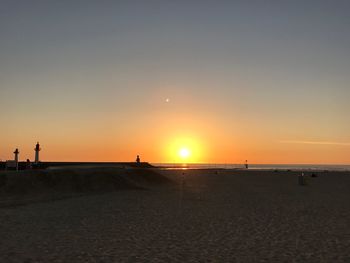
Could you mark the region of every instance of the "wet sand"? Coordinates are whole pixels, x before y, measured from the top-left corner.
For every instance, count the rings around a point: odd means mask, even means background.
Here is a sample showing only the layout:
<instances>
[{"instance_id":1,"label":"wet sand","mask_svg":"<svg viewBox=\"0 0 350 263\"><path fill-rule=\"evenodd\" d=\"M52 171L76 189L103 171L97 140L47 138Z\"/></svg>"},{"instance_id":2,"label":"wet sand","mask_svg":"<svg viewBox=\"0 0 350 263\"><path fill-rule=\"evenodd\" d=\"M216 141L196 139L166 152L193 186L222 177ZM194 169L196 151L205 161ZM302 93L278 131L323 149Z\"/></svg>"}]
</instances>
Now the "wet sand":
<instances>
[{"instance_id":1,"label":"wet sand","mask_svg":"<svg viewBox=\"0 0 350 263\"><path fill-rule=\"evenodd\" d=\"M307 186L297 185L297 173L292 172L220 170L161 170L160 173L174 182L162 184L141 180L133 180L142 188L128 189L119 189L103 192L74 193L75 197L52 201L43 199L39 202L28 202L23 205L0 207L0 248L1 262L350 262L350 173L318 173L318 177L314 178L307 176ZM29 198L24 195L16 198Z\"/></svg>"}]
</instances>

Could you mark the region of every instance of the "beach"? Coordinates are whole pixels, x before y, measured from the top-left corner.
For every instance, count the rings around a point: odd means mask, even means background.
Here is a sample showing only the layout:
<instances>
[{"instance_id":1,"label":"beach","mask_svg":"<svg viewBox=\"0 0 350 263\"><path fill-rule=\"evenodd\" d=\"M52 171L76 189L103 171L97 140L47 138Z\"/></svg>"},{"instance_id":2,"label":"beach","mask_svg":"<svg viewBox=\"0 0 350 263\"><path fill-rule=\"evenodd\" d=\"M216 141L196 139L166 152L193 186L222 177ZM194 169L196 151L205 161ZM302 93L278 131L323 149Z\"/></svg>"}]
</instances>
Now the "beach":
<instances>
[{"instance_id":1,"label":"beach","mask_svg":"<svg viewBox=\"0 0 350 263\"><path fill-rule=\"evenodd\" d=\"M6 191L0 192L0 246L1 262L350 262L350 172L316 172L317 177L311 177L311 172L305 172L306 186L297 185L299 172L287 171L276 171L208 169L187 170L145 169L121 169L107 168L101 170L106 183L99 183L94 174L91 178L92 182L89 187L82 188L56 187L54 196L41 185L34 189L40 189L41 195L32 190L26 193ZM73 172L82 178L90 170L86 168ZM119 180L113 181L114 187L107 187L113 175L118 175ZM63 170L62 173L72 173L72 170ZM100 184L99 189L90 186ZM55 176L60 176L57 170Z\"/></svg>"}]
</instances>

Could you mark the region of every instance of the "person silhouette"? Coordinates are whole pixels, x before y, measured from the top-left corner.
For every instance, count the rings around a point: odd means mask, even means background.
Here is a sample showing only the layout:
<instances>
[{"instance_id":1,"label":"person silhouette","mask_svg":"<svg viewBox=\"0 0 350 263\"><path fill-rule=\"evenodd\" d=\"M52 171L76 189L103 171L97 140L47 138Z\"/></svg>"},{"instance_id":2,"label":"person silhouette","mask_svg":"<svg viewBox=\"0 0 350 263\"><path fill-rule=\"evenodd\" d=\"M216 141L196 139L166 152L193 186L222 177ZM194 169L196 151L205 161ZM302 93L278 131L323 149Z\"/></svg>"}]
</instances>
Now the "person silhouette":
<instances>
[{"instance_id":1,"label":"person silhouette","mask_svg":"<svg viewBox=\"0 0 350 263\"><path fill-rule=\"evenodd\" d=\"M140 163L140 159L139 155L137 155L136 162L137 163L139 164Z\"/></svg>"}]
</instances>

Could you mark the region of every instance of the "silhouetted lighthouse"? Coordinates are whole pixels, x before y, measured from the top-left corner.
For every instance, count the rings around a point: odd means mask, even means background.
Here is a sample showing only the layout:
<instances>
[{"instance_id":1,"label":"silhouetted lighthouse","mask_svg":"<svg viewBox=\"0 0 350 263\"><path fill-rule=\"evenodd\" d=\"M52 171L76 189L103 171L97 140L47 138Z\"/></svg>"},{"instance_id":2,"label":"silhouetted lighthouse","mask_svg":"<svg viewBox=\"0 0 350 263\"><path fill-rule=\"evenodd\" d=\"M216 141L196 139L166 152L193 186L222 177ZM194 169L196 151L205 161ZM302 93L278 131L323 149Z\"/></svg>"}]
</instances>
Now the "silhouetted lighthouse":
<instances>
[{"instance_id":1,"label":"silhouetted lighthouse","mask_svg":"<svg viewBox=\"0 0 350 263\"><path fill-rule=\"evenodd\" d=\"M19 155L19 151L17 147L16 150L14 152L15 156L14 161L15 159L16 169L17 171L18 169L18 163L19 157L18 159Z\"/></svg>"},{"instance_id":2,"label":"silhouetted lighthouse","mask_svg":"<svg viewBox=\"0 0 350 263\"><path fill-rule=\"evenodd\" d=\"M34 150L35 150L35 164L38 164L39 162L39 153L41 150L39 142L37 142L36 146Z\"/></svg>"}]
</instances>

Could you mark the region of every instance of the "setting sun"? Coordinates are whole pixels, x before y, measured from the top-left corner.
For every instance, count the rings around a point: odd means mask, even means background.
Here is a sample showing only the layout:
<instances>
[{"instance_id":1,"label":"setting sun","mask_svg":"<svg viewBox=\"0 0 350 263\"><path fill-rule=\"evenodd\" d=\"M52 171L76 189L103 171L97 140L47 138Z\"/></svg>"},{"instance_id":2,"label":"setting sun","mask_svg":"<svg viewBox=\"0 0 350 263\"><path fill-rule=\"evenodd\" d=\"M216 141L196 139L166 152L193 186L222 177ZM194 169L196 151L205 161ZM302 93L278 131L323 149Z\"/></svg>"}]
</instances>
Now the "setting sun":
<instances>
[{"instance_id":1,"label":"setting sun","mask_svg":"<svg viewBox=\"0 0 350 263\"><path fill-rule=\"evenodd\" d=\"M205 145L200 142L204 141L199 137L191 136L180 136L175 134L167 139L165 151L165 157L167 160L167 162L176 163L199 163L205 161Z\"/></svg>"},{"instance_id":2,"label":"setting sun","mask_svg":"<svg viewBox=\"0 0 350 263\"><path fill-rule=\"evenodd\" d=\"M181 148L179 151L179 156L184 159L187 159L190 155L191 154L189 150L190 149L185 148Z\"/></svg>"}]
</instances>

